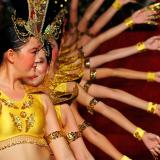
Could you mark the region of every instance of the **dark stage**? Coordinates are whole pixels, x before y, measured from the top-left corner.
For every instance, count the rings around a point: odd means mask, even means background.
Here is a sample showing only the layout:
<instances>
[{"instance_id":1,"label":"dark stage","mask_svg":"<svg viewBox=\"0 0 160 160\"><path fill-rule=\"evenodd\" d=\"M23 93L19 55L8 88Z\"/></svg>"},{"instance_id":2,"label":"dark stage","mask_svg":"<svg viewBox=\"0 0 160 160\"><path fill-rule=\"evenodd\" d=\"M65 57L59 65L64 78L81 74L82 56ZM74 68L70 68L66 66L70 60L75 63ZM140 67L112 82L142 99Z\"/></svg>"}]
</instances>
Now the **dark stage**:
<instances>
[{"instance_id":1,"label":"dark stage","mask_svg":"<svg viewBox=\"0 0 160 160\"><path fill-rule=\"evenodd\" d=\"M121 152L127 155L131 158L135 160L153 160L152 156L143 144L137 140L130 134L115 124L100 115L95 113L94 116L88 114L86 110L81 108L80 110L83 115L95 128L106 136ZM145 100L160 103L160 84L154 82L150 82L138 80L130 80L119 78L108 78L95 82L97 83L114 88L118 88L126 91L138 97L145 99ZM160 52L156 51L145 51L121 60L117 60L106 64L102 67L109 67L114 68L118 67L123 68L127 68L142 71L160 71ZM102 99L102 101L111 106L116 108L126 116L130 120L137 125L150 132L152 132L160 135L160 127L159 123L160 119L156 115L152 115L146 112L116 101L108 99ZM133 31L128 30L124 32L118 36L111 40L106 42L98 48L95 54L105 53L105 51L113 49L127 46L135 44L140 41L143 41L151 36L156 35L160 33L160 29L158 27L155 29L140 31L141 30ZM97 148L85 141L90 150L94 156L96 160L111 160L104 153Z\"/></svg>"}]
</instances>

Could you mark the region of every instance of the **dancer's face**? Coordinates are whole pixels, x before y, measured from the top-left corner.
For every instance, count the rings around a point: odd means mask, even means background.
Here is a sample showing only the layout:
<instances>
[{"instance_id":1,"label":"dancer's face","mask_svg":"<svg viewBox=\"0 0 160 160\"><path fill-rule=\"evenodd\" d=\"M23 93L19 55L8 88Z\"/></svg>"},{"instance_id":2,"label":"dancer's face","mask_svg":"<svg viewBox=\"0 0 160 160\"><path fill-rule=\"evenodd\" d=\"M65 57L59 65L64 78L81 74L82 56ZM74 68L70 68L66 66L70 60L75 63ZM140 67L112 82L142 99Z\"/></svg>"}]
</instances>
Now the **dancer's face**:
<instances>
[{"instance_id":1,"label":"dancer's face","mask_svg":"<svg viewBox=\"0 0 160 160\"><path fill-rule=\"evenodd\" d=\"M41 43L36 38L32 37L28 39L28 41L17 50L16 51L12 50L7 51L9 52L13 52L8 54L9 55L8 57L11 63L13 64L17 74L22 77L30 77L35 75L35 69L34 65L37 52L39 51L41 47Z\"/></svg>"},{"instance_id":2,"label":"dancer's face","mask_svg":"<svg viewBox=\"0 0 160 160\"><path fill-rule=\"evenodd\" d=\"M36 54L34 66L35 66L35 76L23 79L23 82L28 85L33 86L35 87L40 85L43 81L47 72L47 71L49 67L48 62L47 64L46 52L42 47L40 51ZM57 42L53 39L49 39L49 42L52 48L52 59L53 67L57 56L58 48Z\"/></svg>"},{"instance_id":3,"label":"dancer's face","mask_svg":"<svg viewBox=\"0 0 160 160\"><path fill-rule=\"evenodd\" d=\"M36 54L35 63L35 76L23 79L23 80L27 85L36 86L40 85L44 79L45 76L48 68L48 65L46 57L46 52L42 49Z\"/></svg>"}]
</instances>

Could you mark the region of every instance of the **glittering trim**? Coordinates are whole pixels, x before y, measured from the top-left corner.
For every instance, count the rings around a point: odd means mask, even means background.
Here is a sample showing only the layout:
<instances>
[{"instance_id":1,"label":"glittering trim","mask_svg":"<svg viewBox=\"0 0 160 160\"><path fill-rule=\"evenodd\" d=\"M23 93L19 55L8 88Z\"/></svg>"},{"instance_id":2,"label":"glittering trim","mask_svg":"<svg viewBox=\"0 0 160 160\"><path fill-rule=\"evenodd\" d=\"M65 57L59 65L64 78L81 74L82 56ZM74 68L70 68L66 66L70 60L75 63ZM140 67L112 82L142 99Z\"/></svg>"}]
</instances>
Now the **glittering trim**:
<instances>
[{"instance_id":1,"label":"glittering trim","mask_svg":"<svg viewBox=\"0 0 160 160\"><path fill-rule=\"evenodd\" d=\"M80 131L81 133L88 127L92 125L86 121L85 120L82 124L78 125Z\"/></svg>"},{"instance_id":2,"label":"glittering trim","mask_svg":"<svg viewBox=\"0 0 160 160\"><path fill-rule=\"evenodd\" d=\"M6 140L0 141L0 151L5 149L19 144L23 144L27 143L34 144L41 146L48 146L46 140L43 138L36 137L25 135L21 136L18 136L10 138Z\"/></svg>"},{"instance_id":3,"label":"glittering trim","mask_svg":"<svg viewBox=\"0 0 160 160\"><path fill-rule=\"evenodd\" d=\"M90 87L92 84L90 81L87 81L84 85L83 87L86 92L88 93L88 91Z\"/></svg>"}]
</instances>

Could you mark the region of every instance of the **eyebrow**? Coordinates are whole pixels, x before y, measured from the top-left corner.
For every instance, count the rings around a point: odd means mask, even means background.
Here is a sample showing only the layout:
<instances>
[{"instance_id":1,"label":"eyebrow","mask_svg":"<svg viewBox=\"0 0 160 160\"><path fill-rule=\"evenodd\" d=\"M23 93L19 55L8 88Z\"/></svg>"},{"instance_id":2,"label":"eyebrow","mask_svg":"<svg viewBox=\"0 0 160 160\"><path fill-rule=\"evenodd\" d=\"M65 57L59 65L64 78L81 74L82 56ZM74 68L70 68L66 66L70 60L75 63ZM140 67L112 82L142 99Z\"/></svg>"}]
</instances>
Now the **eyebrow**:
<instances>
[{"instance_id":1,"label":"eyebrow","mask_svg":"<svg viewBox=\"0 0 160 160\"><path fill-rule=\"evenodd\" d=\"M41 49L39 45L38 47L34 47L30 49L30 51L34 50L39 51L43 48L41 46Z\"/></svg>"},{"instance_id":2,"label":"eyebrow","mask_svg":"<svg viewBox=\"0 0 160 160\"><path fill-rule=\"evenodd\" d=\"M37 50L39 49L35 47L30 49L32 51L33 50Z\"/></svg>"}]
</instances>

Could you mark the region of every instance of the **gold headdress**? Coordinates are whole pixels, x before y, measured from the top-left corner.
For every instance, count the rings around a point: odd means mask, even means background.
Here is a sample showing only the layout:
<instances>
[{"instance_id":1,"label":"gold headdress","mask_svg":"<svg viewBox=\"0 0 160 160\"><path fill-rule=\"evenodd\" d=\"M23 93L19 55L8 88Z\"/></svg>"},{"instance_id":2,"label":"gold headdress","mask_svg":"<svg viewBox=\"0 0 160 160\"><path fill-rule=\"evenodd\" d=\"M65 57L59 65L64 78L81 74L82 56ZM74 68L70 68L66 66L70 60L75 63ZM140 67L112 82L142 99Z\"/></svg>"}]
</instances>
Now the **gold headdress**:
<instances>
[{"instance_id":1,"label":"gold headdress","mask_svg":"<svg viewBox=\"0 0 160 160\"><path fill-rule=\"evenodd\" d=\"M43 42L49 38L51 37L55 39L55 40L59 39L59 36L62 32L62 27L65 15L67 11L65 7L67 3L67 0L58 0L60 1L54 0L27 0L27 5L29 6L25 6L26 2L26 0L13 0L13 6L15 10L14 14L12 16L13 23L16 33L18 37L21 41L25 42L27 37L32 36L34 36L38 38ZM24 12L23 10L17 7L17 6L22 4L21 8L24 8ZM28 8L28 11L25 10Z\"/></svg>"}]
</instances>

